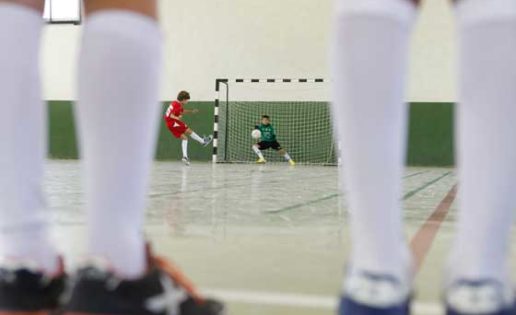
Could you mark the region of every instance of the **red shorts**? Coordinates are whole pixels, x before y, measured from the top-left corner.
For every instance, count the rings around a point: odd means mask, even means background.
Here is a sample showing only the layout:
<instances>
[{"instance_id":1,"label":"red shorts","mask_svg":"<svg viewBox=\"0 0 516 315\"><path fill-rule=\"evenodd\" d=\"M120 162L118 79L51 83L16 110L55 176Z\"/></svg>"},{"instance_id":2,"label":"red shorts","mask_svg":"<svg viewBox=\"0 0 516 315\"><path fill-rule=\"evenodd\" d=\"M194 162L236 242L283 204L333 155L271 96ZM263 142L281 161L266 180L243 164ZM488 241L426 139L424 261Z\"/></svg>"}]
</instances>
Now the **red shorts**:
<instances>
[{"instance_id":1,"label":"red shorts","mask_svg":"<svg viewBox=\"0 0 516 315\"><path fill-rule=\"evenodd\" d=\"M179 120L173 120L172 122L167 124L167 126L171 133L177 138L181 138L181 136L185 133L188 128L188 126L183 122Z\"/></svg>"}]
</instances>

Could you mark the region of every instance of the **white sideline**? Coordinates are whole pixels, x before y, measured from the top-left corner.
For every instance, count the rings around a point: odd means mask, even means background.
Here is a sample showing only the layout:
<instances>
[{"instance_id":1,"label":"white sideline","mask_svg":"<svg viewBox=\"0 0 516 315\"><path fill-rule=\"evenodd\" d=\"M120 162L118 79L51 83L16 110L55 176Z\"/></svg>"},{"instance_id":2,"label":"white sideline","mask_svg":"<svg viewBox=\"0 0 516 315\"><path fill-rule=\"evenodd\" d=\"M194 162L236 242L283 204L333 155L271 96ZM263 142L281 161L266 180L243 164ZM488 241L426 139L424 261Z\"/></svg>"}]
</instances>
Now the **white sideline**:
<instances>
[{"instance_id":1,"label":"white sideline","mask_svg":"<svg viewBox=\"0 0 516 315\"><path fill-rule=\"evenodd\" d=\"M305 294L273 292L238 290L233 290L209 288L201 290L204 294L229 302L252 304L286 306L306 308L313 308L334 310L337 306L337 297ZM413 305L413 313L419 315L439 315L444 314L443 307L437 303L431 303L415 302Z\"/></svg>"}]
</instances>

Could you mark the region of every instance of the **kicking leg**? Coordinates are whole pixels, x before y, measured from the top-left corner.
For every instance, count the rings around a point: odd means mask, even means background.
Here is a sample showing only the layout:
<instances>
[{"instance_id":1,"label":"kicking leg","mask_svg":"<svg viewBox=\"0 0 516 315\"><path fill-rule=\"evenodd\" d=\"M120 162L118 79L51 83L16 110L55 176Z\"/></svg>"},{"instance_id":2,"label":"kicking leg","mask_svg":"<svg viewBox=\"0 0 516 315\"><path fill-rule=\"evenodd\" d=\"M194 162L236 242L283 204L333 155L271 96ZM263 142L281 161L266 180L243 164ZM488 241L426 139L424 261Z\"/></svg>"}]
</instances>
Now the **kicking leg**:
<instances>
[{"instance_id":1,"label":"kicking leg","mask_svg":"<svg viewBox=\"0 0 516 315\"><path fill-rule=\"evenodd\" d=\"M206 146L211 143L211 142L213 138L211 135L207 137L203 138L202 138L196 133L192 130L193 129L188 128L185 133L188 137L189 135L190 137L204 146Z\"/></svg>"},{"instance_id":2,"label":"kicking leg","mask_svg":"<svg viewBox=\"0 0 516 315\"><path fill-rule=\"evenodd\" d=\"M457 129L458 133L459 199L459 216L458 229L450 260L447 301L454 311L466 314L476 313L493 314L501 309L511 307L513 303L507 265L510 235L516 201L514 194L516 190L516 145L514 138L516 127L514 120L516 116L516 22L516 5L514 1L498 0L483 1L472 0L459 2L456 7L460 40L460 103L458 107ZM467 292L470 299L464 298ZM493 299L492 292L498 295Z\"/></svg>"},{"instance_id":3,"label":"kicking leg","mask_svg":"<svg viewBox=\"0 0 516 315\"><path fill-rule=\"evenodd\" d=\"M363 312L360 306L375 307L398 314L405 314L410 287L410 256L408 248L403 239L402 219L400 199L402 191L401 179L405 154L407 107L404 102L409 40L417 7L410 0L339 0L336 4L335 32L332 52L334 89L333 113L338 131L338 136L346 149L342 154L344 169L341 168L341 178L345 183L349 199L352 248L349 273L344 285L344 297L341 312L348 314ZM356 290L356 285L371 284L371 289Z\"/></svg>"},{"instance_id":4,"label":"kicking leg","mask_svg":"<svg viewBox=\"0 0 516 315\"><path fill-rule=\"evenodd\" d=\"M192 129L188 128L185 132L185 136L186 135L190 137L201 144L204 144L204 139L200 137L197 133L195 133Z\"/></svg>"}]
</instances>

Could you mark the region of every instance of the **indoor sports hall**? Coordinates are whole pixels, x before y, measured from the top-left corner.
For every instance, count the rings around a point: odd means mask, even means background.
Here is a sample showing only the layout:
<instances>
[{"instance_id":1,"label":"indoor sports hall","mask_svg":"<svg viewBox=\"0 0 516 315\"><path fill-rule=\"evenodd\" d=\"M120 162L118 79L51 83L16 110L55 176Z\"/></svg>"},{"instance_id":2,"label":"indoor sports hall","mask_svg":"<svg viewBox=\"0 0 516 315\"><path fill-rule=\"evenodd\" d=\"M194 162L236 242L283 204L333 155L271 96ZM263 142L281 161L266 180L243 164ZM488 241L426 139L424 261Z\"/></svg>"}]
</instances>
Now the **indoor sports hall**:
<instances>
[{"instance_id":1,"label":"indoor sports hall","mask_svg":"<svg viewBox=\"0 0 516 315\"><path fill-rule=\"evenodd\" d=\"M201 292L226 303L228 315L335 315L350 251L348 199L339 182L339 167L346 167L339 156L348 149L337 140L331 111L332 85L330 54L333 0L285 0L265 1L243 0L159 0L159 16L164 44L163 65L159 99L159 126L146 204L144 233L156 252L174 261L196 284ZM451 4L446 0L424 0L411 42L408 84L406 96L408 121L406 168L403 173L402 197L405 239L413 252L415 285L412 309L415 315L444 315L442 290L456 223L458 182L454 150L454 115L457 98L457 39ZM42 92L48 113L48 158L45 165L44 188L53 238L67 262L67 269L74 270L86 253L86 220L84 182L84 166L81 162L76 115L78 58L85 19L80 0L46 0L41 57ZM182 119L201 140L189 142L185 161L185 143L171 134L163 117L179 91L188 90L191 100L183 106L188 113ZM283 151L253 149L267 131L253 132L263 121L264 114L268 117Z\"/></svg>"}]
</instances>

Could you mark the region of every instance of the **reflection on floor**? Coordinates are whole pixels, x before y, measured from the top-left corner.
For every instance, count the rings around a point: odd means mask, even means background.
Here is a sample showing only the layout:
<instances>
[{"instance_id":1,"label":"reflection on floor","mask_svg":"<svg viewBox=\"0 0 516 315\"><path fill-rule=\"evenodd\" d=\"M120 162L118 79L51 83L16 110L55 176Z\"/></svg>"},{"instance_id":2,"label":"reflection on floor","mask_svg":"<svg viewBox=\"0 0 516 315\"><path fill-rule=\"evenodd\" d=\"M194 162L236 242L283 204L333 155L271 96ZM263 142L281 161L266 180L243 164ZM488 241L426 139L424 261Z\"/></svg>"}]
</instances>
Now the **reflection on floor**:
<instances>
[{"instance_id":1,"label":"reflection on floor","mask_svg":"<svg viewBox=\"0 0 516 315\"><path fill-rule=\"evenodd\" d=\"M170 162L156 162L153 169L145 231L159 252L174 259L199 285L202 289L227 301L232 315L244 315L333 314L349 246L346 224L347 216L344 197L338 192L337 167L297 166L292 168L284 164L264 165L218 165L194 163L189 167ZM408 168L404 180L404 202L407 240L420 252L421 266L416 277L417 295L415 314L442 314L439 302L442 270L452 237L455 216L454 189L456 179L451 169L425 168ZM83 199L80 181L80 164L75 161L48 161L46 188L56 224L55 236L65 255L76 257L84 252L84 224ZM443 223L435 225L435 218Z\"/></svg>"}]
</instances>

